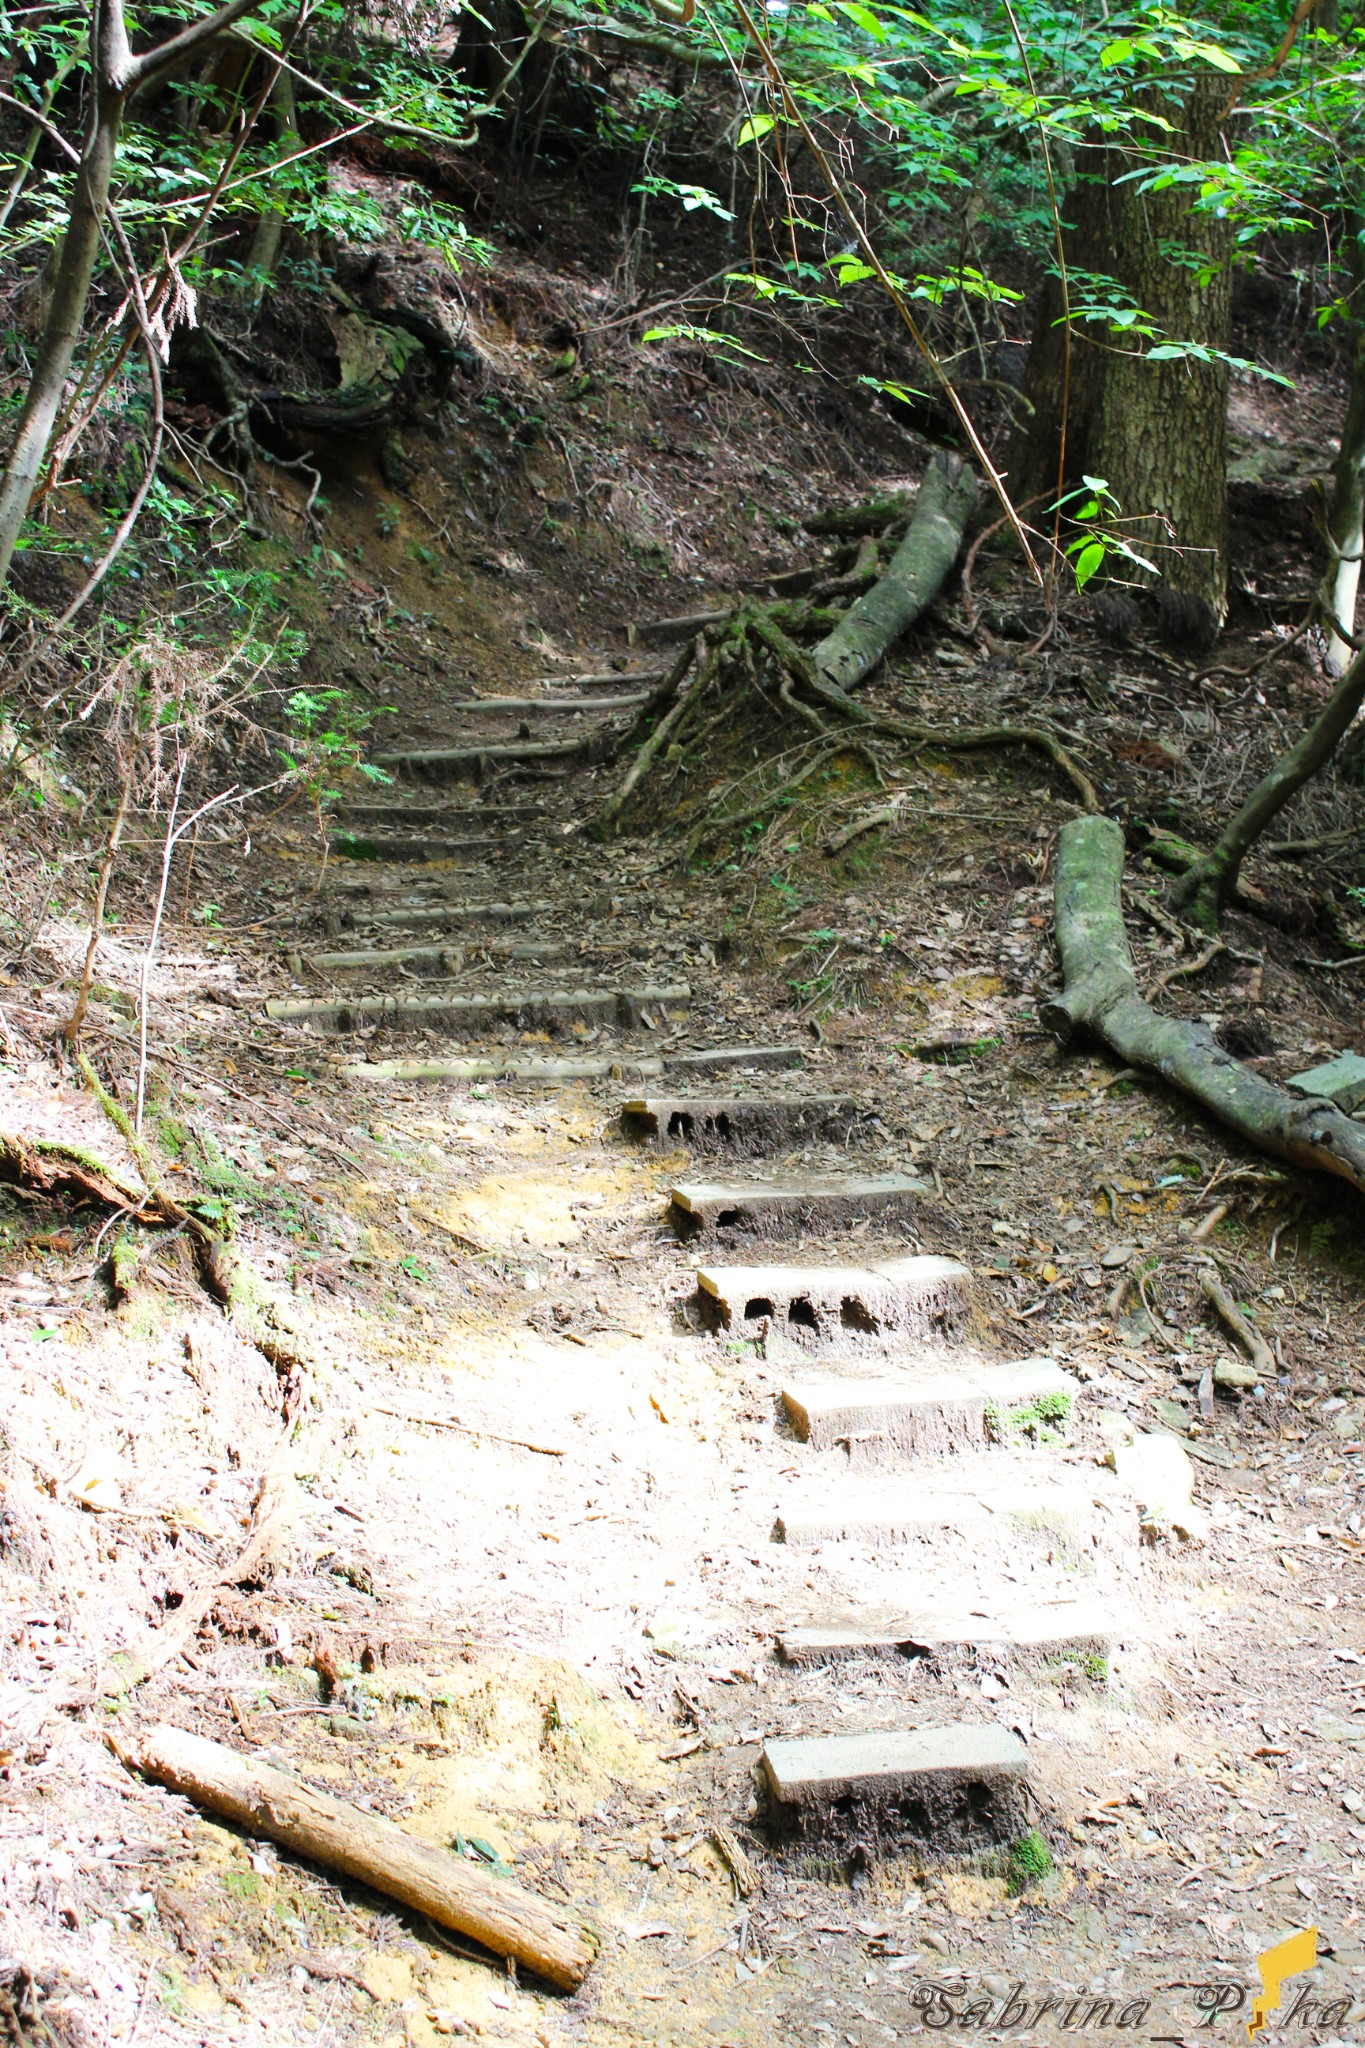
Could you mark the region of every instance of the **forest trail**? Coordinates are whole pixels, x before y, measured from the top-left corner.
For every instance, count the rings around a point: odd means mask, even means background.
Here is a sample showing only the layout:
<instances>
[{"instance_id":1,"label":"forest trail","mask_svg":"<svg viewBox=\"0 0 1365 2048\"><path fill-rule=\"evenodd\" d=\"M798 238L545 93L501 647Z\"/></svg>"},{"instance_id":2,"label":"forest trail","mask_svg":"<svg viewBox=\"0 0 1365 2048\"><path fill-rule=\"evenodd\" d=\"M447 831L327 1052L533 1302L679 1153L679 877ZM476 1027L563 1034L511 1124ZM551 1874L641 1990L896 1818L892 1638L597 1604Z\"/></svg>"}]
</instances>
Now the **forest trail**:
<instances>
[{"instance_id":1,"label":"forest trail","mask_svg":"<svg viewBox=\"0 0 1365 2048\"><path fill-rule=\"evenodd\" d=\"M798 1026L778 1033L731 902L705 874L681 874L650 842L602 845L581 829L603 794L600 741L659 676L617 658L571 685L517 685L517 698L430 702L377 757L394 781L341 803L326 877L281 942L293 986L271 999L256 1042L275 1063L326 1058L334 1118L382 1144L399 1224L368 1239L416 1318L340 1370L316 1488L327 1626L318 1631L297 1574L267 1598L302 1673L343 1669L348 1782L429 1834L479 1839L596 1922L606 1942L587 1991L568 2009L410 1941L385 1982L410 2042L467 2026L510 2039L574 2039L880 2042L917 2032L939 1989L1000 2005L1011 1986L1114 2003L1136 2025L1143 1999L1190 2005L1189 1914L1171 1859L1198 1895L1223 1785L1257 1796L1264 1764L1229 1758L1222 1722L1191 1723L1190 1678L1242 1608L1211 1558L1266 1482L1222 1453L1192 1506L1194 1470L1165 1433L1145 1438L1122 1375L1000 1316L930 1153L937 1110L992 1125L975 1061L905 1079ZM1091 1253L1107 1287L1137 1257L1116 1210L1109 1238ZM459 1271L501 1275L499 1296L437 1277L443 1243ZM606 1720L581 1680L622 1688ZM437 1699L436 1738L404 1753ZM470 1679L448 1677L459 1644Z\"/></svg>"}]
</instances>

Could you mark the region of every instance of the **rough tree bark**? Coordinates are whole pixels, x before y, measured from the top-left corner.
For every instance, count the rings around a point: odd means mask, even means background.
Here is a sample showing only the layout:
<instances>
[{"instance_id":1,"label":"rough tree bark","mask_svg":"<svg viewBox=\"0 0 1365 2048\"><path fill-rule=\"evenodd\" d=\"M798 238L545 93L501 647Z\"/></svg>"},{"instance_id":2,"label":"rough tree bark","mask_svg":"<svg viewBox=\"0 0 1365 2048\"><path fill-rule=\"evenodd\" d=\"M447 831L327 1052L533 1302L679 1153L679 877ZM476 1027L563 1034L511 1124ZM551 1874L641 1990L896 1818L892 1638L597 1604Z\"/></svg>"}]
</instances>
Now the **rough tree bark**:
<instances>
[{"instance_id":1,"label":"rough tree bark","mask_svg":"<svg viewBox=\"0 0 1365 2048\"><path fill-rule=\"evenodd\" d=\"M1242 863L1255 841L1301 787L1323 767L1355 719L1365 699L1365 651L1352 659L1316 721L1261 779L1224 830L1214 847L1181 877L1173 889L1172 900L1201 929L1217 931L1222 909L1236 890Z\"/></svg>"},{"instance_id":2,"label":"rough tree bark","mask_svg":"<svg viewBox=\"0 0 1365 2048\"><path fill-rule=\"evenodd\" d=\"M302 1780L188 1731L161 1724L110 1745L125 1763L231 1820L253 1836L264 1836L327 1867L338 1869L521 1964L566 1991L578 1989L594 1957L594 1947L570 1916L518 1885L402 1829L393 1822L307 1786Z\"/></svg>"},{"instance_id":3,"label":"rough tree bark","mask_svg":"<svg viewBox=\"0 0 1365 2048\"><path fill-rule=\"evenodd\" d=\"M1303 1101L1274 1085L1225 1052L1205 1026L1162 1017L1139 994L1122 917L1123 832L1113 820L1091 815L1065 824L1058 837L1055 891L1056 936L1065 981L1062 992L1043 1007L1043 1020L1063 1041L1083 1030L1099 1037L1127 1064L1154 1073L1198 1102L1258 1148L1300 1166L1329 1172L1365 1189L1365 1128L1328 1102Z\"/></svg>"},{"instance_id":4,"label":"rough tree bark","mask_svg":"<svg viewBox=\"0 0 1365 2048\"><path fill-rule=\"evenodd\" d=\"M1099 324L1074 320L1068 334L1062 286L1054 276L1044 286L1023 391L1028 410L1008 464L1011 490L1016 504L1040 493L1048 503L1087 474L1104 477L1121 506L1125 534L1145 551L1156 546L1165 585L1199 600L1219 624L1226 612L1226 422L1228 374L1226 364L1148 360L1138 340ZM1097 143L1089 169L1069 197L1064 245L1073 305L1085 290L1082 273L1113 277L1167 338L1227 349L1230 329L1230 225L1212 214L1193 211L1188 184L1145 193L1136 173L1161 167L1152 155ZM1175 165L1220 157L1229 81L1216 73L1196 79L1183 107L1151 90L1143 105L1172 123L1176 132L1162 137L1159 154Z\"/></svg>"},{"instance_id":5,"label":"rough tree bark","mask_svg":"<svg viewBox=\"0 0 1365 2048\"><path fill-rule=\"evenodd\" d=\"M876 667L894 642L934 599L954 564L978 494L976 476L955 456L940 451L925 470L908 530L882 577L856 601L829 634L816 646L811 657L816 672L828 683L846 691L857 686Z\"/></svg>"},{"instance_id":6,"label":"rough tree bark","mask_svg":"<svg viewBox=\"0 0 1365 2048\"><path fill-rule=\"evenodd\" d=\"M136 92L154 85L248 12L255 0L233 0L141 56L134 58L128 41L123 0L96 0L90 20L90 122L72 194L50 303L34 367L0 488L0 583L8 573L62 400L94 273L125 113Z\"/></svg>"},{"instance_id":7,"label":"rough tree bark","mask_svg":"<svg viewBox=\"0 0 1365 2048\"><path fill-rule=\"evenodd\" d=\"M1350 262L1350 302L1352 326L1352 377L1327 522L1329 561L1325 590L1331 609L1326 660L1329 673L1340 676L1350 664L1351 649L1346 639L1332 627L1338 624L1354 637L1363 550L1365 546L1365 215L1351 220L1347 237Z\"/></svg>"},{"instance_id":8,"label":"rough tree bark","mask_svg":"<svg viewBox=\"0 0 1365 2048\"><path fill-rule=\"evenodd\" d=\"M285 213L276 207L270 207L259 216L246 264L246 297L253 307L259 306L274 272L283 240ZM280 155L287 155L300 146L294 91L289 71L281 65L271 88L270 103Z\"/></svg>"}]
</instances>

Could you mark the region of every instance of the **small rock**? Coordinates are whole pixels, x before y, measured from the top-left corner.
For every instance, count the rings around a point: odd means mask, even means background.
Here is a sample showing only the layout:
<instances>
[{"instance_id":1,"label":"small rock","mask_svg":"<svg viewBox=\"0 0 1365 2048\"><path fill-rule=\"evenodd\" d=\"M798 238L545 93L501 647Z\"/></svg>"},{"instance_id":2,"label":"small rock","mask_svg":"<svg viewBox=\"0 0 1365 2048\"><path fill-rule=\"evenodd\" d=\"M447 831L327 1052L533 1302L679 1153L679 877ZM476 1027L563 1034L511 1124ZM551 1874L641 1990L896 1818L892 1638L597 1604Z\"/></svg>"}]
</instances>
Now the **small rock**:
<instances>
[{"instance_id":1,"label":"small rock","mask_svg":"<svg viewBox=\"0 0 1365 2048\"><path fill-rule=\"evenodd\" d=\"M651 1839L648 1844L647 1859L651 1867L655 1869L662 1868L666 1860L666 1849L663 1839L655 1837Z\"/></svg>"},{"instance_id":2,"label":"small rock","mask_svg":"<svg viewBox=\"0 0 1365 2048\"><path fill-rule=\"evenodd\" d=\"M1342 1794L1341 1804L1346 1811L1353 1815L1359 1815L1365 1808L1365 1798L1360 1793L1353 1791L1348 1791Z\"/></svg>"},{"instance_id":3,"label":"small rock","mask_svg":"<svg viewBox=\"0 0 1365 2048\"><path fill-rule=\"evenodd\" d=\"M1216 1361L1213 1370L1213 1380L1215 1385L1223 1388L1244 1391L1251 1389L1260 1383L1258 1374L1249 1361L1223 1356Z\"/></svg>"},{"instance_id":4,"label":"small rock","mask_svg":"<svg viewBox=\"0 0 1365 2048\"><path fill-rule=\"evenodd\" d=\"M933 1931L925 1933L922 1938L925 1946L930 1948L941 1954L946 1955L950 1953L950 1945L945 1936Z\"/></svg>"},{"instance_id":5,"label":"small rock","mask_svg":"<svg viewBox=\"0 0 1365 2048\"><path fill-rule=\"evenodd\" d=\"M1136 1255L1137 1247L1129 1242L1109 1247L1101 1256L1100 1264L1103 1268L1111 1270L1123 1267Z\"/></svg>"},{"instance_id":6,"label":"small rock","mask_svg":"<svg viewBox=\"0 0 1365 2048\"><path fill-rule=\"evenodd\" d=\"M983 1987L992 1998L1007 1998L1013 1987L1013 1979L997 1974L988 1974L981 1979Z\"/></svg>"}]
</instances>

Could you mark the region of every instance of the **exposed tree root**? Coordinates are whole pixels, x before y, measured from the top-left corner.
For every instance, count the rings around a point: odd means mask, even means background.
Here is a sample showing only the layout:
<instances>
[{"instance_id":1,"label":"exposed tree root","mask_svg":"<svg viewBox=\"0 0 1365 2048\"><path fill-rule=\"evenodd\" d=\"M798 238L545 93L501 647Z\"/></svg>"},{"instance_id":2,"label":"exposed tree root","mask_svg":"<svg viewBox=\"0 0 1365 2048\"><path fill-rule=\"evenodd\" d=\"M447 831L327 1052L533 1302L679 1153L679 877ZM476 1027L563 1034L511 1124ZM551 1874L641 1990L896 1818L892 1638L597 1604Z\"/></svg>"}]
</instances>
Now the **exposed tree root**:
<instances>
[{"instance_id":1,"label":"exposed tree root","mask_svg":"<svg viewBox=\"0 0 1365 2048\"><path fill-rule=\"evenodd\" d=\"M676 782L695 770L718 727L762 737L795 721L807 727L819 754L804 761L797 775L766 781L762 799L734 812L712 802L689 834L689 850L752 823L856 741L882 782L886 765L865 747L875 737L947 751L1026 747L1046 755L1088 811L1100 810L1099 796L1089 776L1058 738L1043 726L933 727L878 713L855 700L846 684L862 681L897 636L935 595L955 559L977 487L957 459L942 457L930 465L909 520L904 500L881 500L812 522L812 527L856 536L856 544L840 550L836 573L821 580L814 571L804 598L767 604L748 594L727 610L662 621L638 629L656 636L688 636L689 644L620 744L630 758L624 777L602 810L596 829L605 837L614 833L651 775ZM829 599L856 599L845 613L830 612ZM904 536L884 569L884 552L899 534Z\"/></svg>"},{"instance_id":2,"label":"exposed tree root","mask_svg":"<svg viewBox=\"0 0 1365 2048\"><path fill-rule=\"evenodd\" d=\"M847 689L855 688L880 662L892 644L938 595L957 557L978 495L975 475L955 456L939 453L930 464L921 483L910 524L885 573L857 601L814 651L814 665L822 677Z\"/></svg>"},{"instance_id":3,"label":"exposed tree root","mask_svg":"<svg viewBox=\"0 0 1365 2048\"><path fill-rule=\"evenodd\" d=\"M1153 1072L1197 1101L1259 1149L1300 1166L1330 1173L1365 1188L1365 1128L1328 1102L1303 1101L1267 1081L1225 1051L1205 1026L1164 1018L1140 997L1122 917L1123 833L1113 820L1091 815L1064 825L1058 839L1055 893L1056 936L1065 980L1062 992L1044 1007L1044 1022L1063 1039L1084 1030L1103 1040L1129 1066Z\"/></svg>"},{"instance_id":4,"label":"exposed tree root","mask_svg":"<svg viewBox=\"0 0 1365 2048\"><path fill-rule=\"evenodd\" d=\"M1189 867L1173 891L1172 900L1200 929L1216 932L1224 905L1237 894L1241 865L1256 840L1303 785L1324 766L1365 703L1365 652L1355 654L1316 720L1272 766L1227 825L1216 845Z\"/></svg>"}]
</instances>

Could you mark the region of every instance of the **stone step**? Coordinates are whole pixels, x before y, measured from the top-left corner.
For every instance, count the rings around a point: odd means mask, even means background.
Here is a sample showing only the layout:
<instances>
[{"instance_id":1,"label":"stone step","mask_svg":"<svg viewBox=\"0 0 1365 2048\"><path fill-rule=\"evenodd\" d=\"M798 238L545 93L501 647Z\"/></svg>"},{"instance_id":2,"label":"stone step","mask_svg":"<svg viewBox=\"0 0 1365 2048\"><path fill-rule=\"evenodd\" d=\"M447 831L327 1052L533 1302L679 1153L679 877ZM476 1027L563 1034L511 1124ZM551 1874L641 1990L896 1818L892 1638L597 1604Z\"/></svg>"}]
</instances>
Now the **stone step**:
<instances>
[{"instance_id":1,"label":"stone step","mask_svg":"<svg viewBox=\"0 0 1365 2048\"><path fill-rule=\"evenodd\" d=\"M939 1483L923 1473L859 1479L858 1487L800 1484L787 1488L772 1529L772 1540L797 1548L844 1544L865 1551L893 1550L931 1542L941 1547L946 1539L975 1557L1017 1561L1041 1552L1068 1563L1093 1562L1097 1554L1130 1551L1137 1535L1130 1505L1111 1474L1096 1471L1087 1481L1062 1478L1052 1469L1045 1483L1039 1481L1028 1452L1013 1460L993 1449L973 1467L969 1456L960 1460L962 1475Z\"/></svg>"},{"instance_id":2,"label":"stone step","mask_svg":"<svg viewBox=\"0 0 1365 2048\"><path fill-rule=\"evenodd\" d=\"M1027 1753L1017 1736L993 1724L958 1724L939 1728L768 1740L759 1763L768 1796L768 1823L778 1844L891 1854L901 1851L946 1856L977 1853L1015 1840L1026 1829Z\"/></svg>"},{"instance_id":3,"label":"stone step","mask_svg":"<svg viewBox=\"0 0 1365 2048\"><path fill-rule=\"evenodd\" d=\"M413 749L381 753L373 757L374 764L392 773L409 775L421 780L453 779L464 773L480 775L486 765L513 769L522 764L533 766L555 761L569 762L584 755L587 742L581 736L572 739Z\"/></svg>"},{"instance_id":4,"label":"stone step","mask_svg":"<svg viewBox=\"0 0 1365 2048\"><path fill-rule=\"evenodd\" d=\"M641 1097L624 1102L620 1112L621 1128L627 1136L658 1147L681 1146L697 1151L759 1152L777 1145L814 1139L845 1142L872 1118L851 1099L821 1096L769 1099L698 1095Z\"/></svg>"},{"instance_id":5,"label":"stone step","mask_svg":"<svg viewBox=\"0 0 1365 2048\"><path fill-rule=\"evenodd\" d=\"M821 1175L751 1184L678 1183L669 1194L673 1222L693 1234L732 1229L784 1236L815 1225L832 1228L864 1218L892 1219L914 1215L920 1201L935 1194L932 1186L906 1175L892 1174L865 1178Z\"/></svg>"},{"instance_id":6,"label":"stone step","mask_svg":"<svg viewBox=\"0 0 1365 2048\"><path fill-rule=\"evenodd\" d=\"M882 1377L839 1376L790 1384L782 1389L781 1402L795 1435L816 1450L843 1449L852 1465L885 1464L979 1448L990 1442L1055 1441L1066 1439L1080 1388L1079 1383L1049 1360L994 1364L982 1360L972 1369L937 1370L927 1367Z\"/></svg>"},{"instance_id":7,"label":"stone step","mask_svg":"<svg viewBox=\"0 0 1365 2048\"><path fill-rule=\"evenodd\" d=\"M1133 1620L1096 1601L1061 1600L1052 1602L1024 1602L991 1615L942 1609L906 1614L869 1612L828 1614L814 1620L780 1628L775 1641L783 1661L793 1665L823 1664L861 1656L941 1658L977 1654L1035 1664L1056 1658L1107 1661L1121 1642L1133 1638Z\"/></svg>"},{"instance_id":8,"label":"stone step","mask_svg":"<svg viewBox=\"0 0 1365 2048\"><path fill-rule=\"evenodd\" d=\"M702 1060L712 1056L706 1051L660 1055L636 1053L625 1047L606 1055L586 1058L549 1059L511 1055L484 1058L439 1057L378 1062L338 1061L337 1070L347 1078L382 1080L506 1079L516 1081L562 1081L604 1078L651 1078L674 1070L676 1062ZM714 1057L726 1057L734 1048L715 1049ZM761 1054L765 1048L739 1049Z\"/></svg>"},{"instance_id":9,"label":"stone step","mask_svg":"<svg viewBox=\"0 0 1365 2048\"><path fill-rule=\"evenodd\" d=\"M462 995L440 991L406 996L370 995L339 999L277 999L266 1002L266 1016L273 1021L311 1023L344 1032L381 1022L395 1029L437 1025L451 1032L476 1031L506 1021L521 1029L568 1027L579 1021L629 1030L640 1029L647 1016L657 1023L671 1022L684 1013L691 994L687 984L629 989L510 990L488 995Z\"/></svg>"},{"instance_id":10,"label":"stone step","mask_svg":"<svg viewBox=\"0 0 1365 2048\"><path fill-rule=\"evenodd\" d=\"M808 1344L826 1346L923 1334L960 1316L970 1303L971 1271L955 1260L936 1255L911 1254L866 1266L726 1265L708 1263L697 1272L699 1306L710 1325L739 1334L756 1333L763 1322L779 1324L788 1335Z\"/></svg>"}]
</instances>

